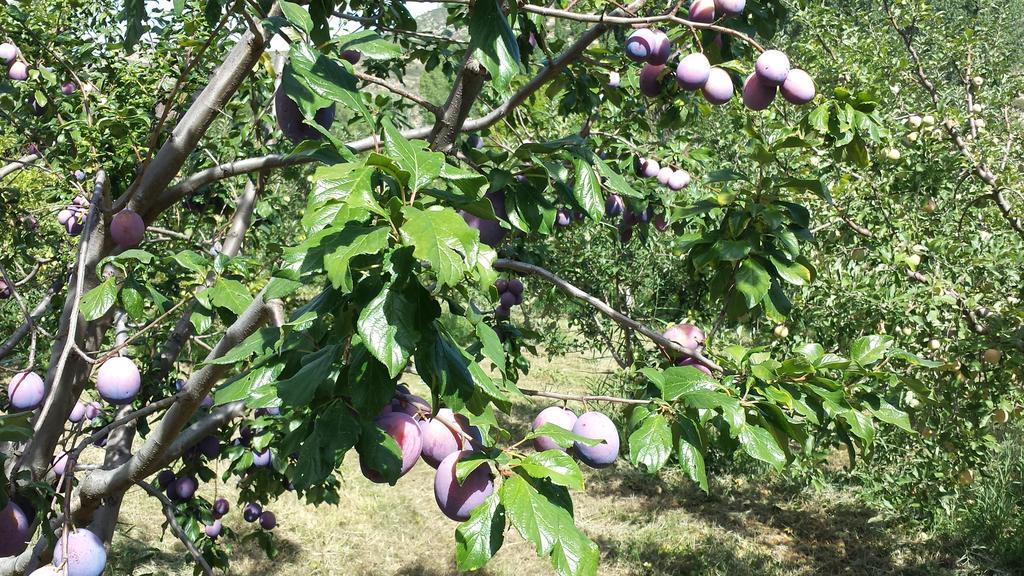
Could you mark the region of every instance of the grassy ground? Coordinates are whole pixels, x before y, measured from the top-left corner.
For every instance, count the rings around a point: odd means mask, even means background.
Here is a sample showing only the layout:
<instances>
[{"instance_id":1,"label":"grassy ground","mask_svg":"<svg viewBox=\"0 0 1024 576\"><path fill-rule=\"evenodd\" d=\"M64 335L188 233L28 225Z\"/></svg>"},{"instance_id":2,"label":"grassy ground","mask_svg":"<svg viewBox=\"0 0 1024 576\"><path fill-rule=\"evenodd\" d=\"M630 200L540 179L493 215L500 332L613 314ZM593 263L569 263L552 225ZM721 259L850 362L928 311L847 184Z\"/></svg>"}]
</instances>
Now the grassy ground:
<instances>
[{"instance_id":1,"label":"grassy ground","mask_svg":"<svg viewBox=\"0 0 1024 576\"><path fill-rule=\"evenodd\" d=\"M957 557L923 535L908 535L882 522L873 521L874 512L864 508L850 491L794 491L773 480L755 482L745 477L717 477L709 497L671 473L655 480L621 463L608 471L587 471L587 492L574 495L579 525L599 544L603 554L601 575L793 575L964 574L972 571L957 566ZM455 524L439 514L432 497L432 469L420 463L394 487L376 485L362 479L353 453L341 469L346 481L339 506L315 508L298 504L291 493L268 505L278 515L281 555L269 562L255 545L228 542L233 574L326 575L413 575L436 576L457 574L452 560ZM137 489L126 496L122 521L111 555L113 574L192 574L186 551L170 534L160 540L162 519L157 503ZM607 364L591 357L539 362L524 387L584 391L591 380L600 377ZM553 574L547 562L537 558L529 544L510 532L502 549L483 574L495 576L528 576ZM233 509L224 522L243 535L252 530ZM512 420L526 423L538 408L518 405ZM233 487L221 485L218 492L234 501ZM213 496L213 486L206 486L206 496Z\"/></svg>"}]
</instances>

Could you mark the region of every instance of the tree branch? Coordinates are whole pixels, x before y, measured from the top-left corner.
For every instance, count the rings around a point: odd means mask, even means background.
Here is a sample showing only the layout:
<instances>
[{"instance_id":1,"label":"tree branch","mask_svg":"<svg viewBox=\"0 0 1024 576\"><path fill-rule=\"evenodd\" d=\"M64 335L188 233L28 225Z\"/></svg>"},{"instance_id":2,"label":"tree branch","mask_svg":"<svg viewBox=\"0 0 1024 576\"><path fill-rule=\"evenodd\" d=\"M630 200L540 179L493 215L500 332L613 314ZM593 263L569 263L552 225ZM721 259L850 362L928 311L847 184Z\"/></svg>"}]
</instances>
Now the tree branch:
<instances>
[{"instance_id":1,"label":"tree branch","mask_svg":"<svg viewBox=\"0 0 1024 576\"><path fill-rule=\"evenodd\" d=\"M429 140L431 149L444 151L450 149L456 140L470 110L483 88L485 82L489 77L486 68L472 55L475 49L471 48L467 50L461 67L443 109L439 113L430 134Z\"/></svg>"},{"instance_id":2,"label":"tree branch","mask_svg":"<svg viewBox=\"0 0 1024 576\"><path fill-rule=\"evenodd\" d=\"M664 349L673 351L695 360L718 372L725 372L723 368L703 355L699 350L681 346L665 337L661 334L642 323L627 316L613 309L609 305L543 268L535 265L507 259L497 259L494 264L495 270L507 270L539 277L550 283L569 296L585 302L607 317L624 327L635 331L643 335Z\"/></svg>"},{"instance_id":3,"label":"tree branch","mask_svg":"<svg viewBox=\"0 0 1024 576\"><path fill-rule=\"evenodd\" d=\"M38 321L51 307L55 297L67 284L67 276L71 270L65 270L52 282L46 294L29 313L29 317L31 322L27 320L20 325L12 333L0 346L0 360L10 354L26 335L33 329L34 323Z\"/></svg>"},{"instance_id":4,"label":"tree branch","mask_svg":"<svg viewBox=\"0 0 1024 576\"><path fill-rule=\"evenodd\" d=\"M207 576L213 576L214 571L176 520L174 506L167 497L149 483L142 481L137 481L136 484L161 503L162 510L169 526L188 551L198 565Z\"/></svg>"},{"instance_id":5,"label":"tree branch","mask_svg":"<svg viewBox=\"0 0 1024 576\"><path fill-rule=\"evenodd\" d=\"M961 294L954 290L943 287L941 289L945 295L955 299L968 326L971 331L977 334L988 334L988 328L981 323L974 312L968 305L965 298ZM919 272L907 270L907 277L922 284L930 284L931 280L925 275Z\"/></svg>"},{"instance_id":6,"label":"tree branch","mask_svg":"<svg viewBox=\"0 0 1024 576\"><path fill-rule=\"evenodd\" d=\"M36 154L29 154L7 164L1 167L0 168L0 180L15 172L24 168L38 160L40 156Z\"/></svg>"},{"instance_id":7,"label":"tree branch","mask_svg":"<svg viewBox=\"0 0 1024 576\"><path fill-rule=\"evenodd\" d=\"M529 389L519 388L520 392L527 396L539 397L582 402L606 402L633 405L643 405L652 403L650 399L635 399L598 395L579 395L551 392Z\"/></svg>"},{"instance_id":8,"label":"tree branch","mask_svg":"<svg viewBox=\"0 0 1024 576\"><path fill-rule=\"evenodd\" d=\"M402 86L389 81L355 69L354 73L356 77L366 82L378 85L419 105L424 108L436 117L439 117L442 113L442 107L432 103L421 96L407 89Z\"/></svg>"}]
</instances>

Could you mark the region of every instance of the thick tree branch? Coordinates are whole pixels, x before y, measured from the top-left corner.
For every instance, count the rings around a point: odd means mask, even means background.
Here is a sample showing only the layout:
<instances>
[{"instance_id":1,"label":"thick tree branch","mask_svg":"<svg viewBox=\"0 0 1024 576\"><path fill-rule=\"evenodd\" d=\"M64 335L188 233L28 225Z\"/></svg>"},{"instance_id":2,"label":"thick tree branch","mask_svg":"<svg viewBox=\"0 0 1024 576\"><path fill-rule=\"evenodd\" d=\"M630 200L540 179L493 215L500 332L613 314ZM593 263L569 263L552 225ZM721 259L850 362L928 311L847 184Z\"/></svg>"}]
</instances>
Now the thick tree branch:
<instances>
[{"instance_id":1,"label":"thick tree branch","mask_svg":"<svg viewBox=\"0 0 1024 576\"><path fill-rule=\"evenodd\" d=\"M161 508L169 526L176 536L182 543L196 562L207 576L213 576L214 571L176 520L174 506L167 497L149 483L142 481L137 481L136 484L161 503Z\"/></svg>"},{"instance_id":2,"label":"thick tree branch","mask_svg":"<svg viewBox=\"0 0 1024 576\"><path fill-rule=\"evenodd\" d=\"M1 167L0 168L0 180L15 172L24 168L38 160L40 156L36 154L29 154L7 164Z\"/></svg>"},{"instance_id":3,"label":"thick tree branch","mask_svg":"<svg viewBox=\"0 0 1024 576\"><path fill-rule=\"evenodd\" d=\"M481 62L472 56L473 50L469 49L467 53L445 105L439 114L429 137L431 150L448 150L454 144L471 108L482 90L485 81L490 77Z\"/></svg>"},{"instance_id":4,"label":"thick tree branch","mask_svg":"<svg viewBox=\"0 0 1024 576\"><path fill-rule=\"evenodd\" d=\"M569 296L585 302L607 317L624 327L635 331L643 335L664 349L673 351L695 360L718 372L724 372L724 369L703 355L700 351L679 345L644 324L617 311L601 300L591 295L547 270L535 265L508 259L497 259L494 264L495 270L507 270L538 277L550 283Z\"/></svg>"}]
</instances>

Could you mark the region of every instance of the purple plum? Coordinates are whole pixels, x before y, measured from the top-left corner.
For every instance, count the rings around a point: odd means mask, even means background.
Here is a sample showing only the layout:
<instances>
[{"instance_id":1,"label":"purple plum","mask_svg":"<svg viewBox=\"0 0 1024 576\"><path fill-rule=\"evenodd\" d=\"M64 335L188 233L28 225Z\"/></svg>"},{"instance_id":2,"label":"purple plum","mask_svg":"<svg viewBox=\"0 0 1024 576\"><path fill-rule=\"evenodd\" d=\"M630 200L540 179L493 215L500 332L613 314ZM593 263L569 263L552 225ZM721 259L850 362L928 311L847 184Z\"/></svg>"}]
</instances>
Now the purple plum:
<instances>
[{"instance_id":1,"label":"purple plum","mask_svg":"<svg viewBox=\"0 0 1024 576\"><path fill-rule=\"evenodd\" d=\"M132 210L125 209L113 216L110 223L110 233L111 237L117 245L123 248L130 248L138 245L143 239L145 228L145 224L141 216Z\"/></svg>"},{"instance_id":2,"label":"purple plum","mask_svg":"<svg viewBox=\"0 0 1024 576\"><path fill-rule=\"evenodd\" d=\"M58 567L65 562L65 546L67 549L66 568L68 576L100 576L105 568L107 555L102 541L91 531L84 529L78 529L67 535L63 536L58 540L54 549L53 564Z\"/></svg>"},{"instance_id":3,"label":"purple plum","mask_svg":"<svg viewBox=\"0 0 1024 576\"><path fill-rule=\"evenodd\" d=\"M717 67L712 67L709 72L709 76L702 89L702 93L707 101L714 105L719 105L727 103L732 98L734 91L734 86L731 78L728 73L724 69Z\"/></svg>"},{"instance_id":4,"label":"purple plum","mask_svg":"<svg viewBox=\"0 0 1024 576\"><path fill-rule=\"evenodd\" d=\"M655 48L656 38L655 32L647 28L642 28L634 31L627 39L625 46L625 53L627 57L635 61L647 61Z\"/></svg>"},{"instance_id":5,"label":"purple plum","mask_svg":"<svg viewBox=\"0 0 1024 576\"><path fill-rule=\"evenodd\" d=\"M435 476L434 487L435 499L442 513L450 519L458 521L466 521L470 516L471 512L492 494L494 489L493 476L489 465L482 464L471 472L460 485L457 479L456 474L456 465L458 461L473 453L468 450L463 450L448 455L439 465Z\"/></svg>"},{"instance_id":6,"label":"purple plum","mask_svg":"<svg viewBox=\"0 0 1024 576\"><path fill-rule=\"evenodd\" d=\"M318 140L324 137L319 131L305 123L303 115L297 104L279 87L275 94L274 100L275 110L279 127L284 135L295 144L307 140ZM328 131L334 122L336 110L336 104L331 104L330 106L319 109L314 116L314 121Z\"/></svg>"},{"instance_id":7,"label":"purple plum","mask_svg":"<svg viewBox=\"0 0 1024 576\"><path fill-rule=\"evenodd\" d=\"M269 531L274 529L277 525L276 515L270 511L265 511L260 514L258 520L260 525L262 529Z\"/></svg>"},{"instance_id":8,"label":"purple plum","mask_svg":"<svg viewBox=\"0 0 1024 576\"><path fill-rule=\"evenodd\" d=\"M669 188L676 191L683 189L690 184L691 180L690 174L686 170L680 169L673 172L667 183Z\"/></svg>"},{"instance_id":9,"label":"purple plum","mask_svg":"<svg viewBox=\"0 0 1024 576\"><path fill-rule=\"evenodd\" d=\"M401 467L399 477L404 476L415 465L421 454L422 443L419 428L413 418L407 414L399 412L389 412L383 414L376 419L376 424L396 441L400 449L401 455ZM360 464L362 473L368 479L376 483L383 483L387 481L381 473L369 467L361 459Z\"/></svg>"},{"instance_id":10,"label":"purple plum","mask_svg":"<svg viewBox=\"0 0 1024 576\"><path fill-rule=\"evenodd\" d=\"M764 85L778 87L784 83L790 71L791 66L788 57L782 52L778 50L767 50L758 57L755 64L755 73L759 81Z\"/></svg>"},{"instance_id":11,"label":"purple plum","mask_svg":"<svg viewBox=\"0 0 1024 576\"><path fill-rule=\"evenodd\" d=\"M752 111L761 111L767 109L775 99L778 87L764 83L757 74L752 74L747 77L742 89L742 99L745 106Z\"/></svg>"},{"instance_id":12,"label":"purple plum","mask_svg":"<svg viewBox=\"0 0 1024 576\"><path fill-rule=\"evenodd\" d=\"M610 218L619 216L625 211L625 203L621 196L614 194L610 194L606 199L605 212L605 216Z\"/></svg>"},{"instance_id":13,"label":"purple plum","mask_svg":"<svg viewBox=\"0 0 1024 576\"><path fill-rule=\"evenodd\" d=\"M693 0L689 8L688 18L692 21L703 23L712 23L715 19L715 0Z\"/></svg>"},{"instance_id":14,"label":"purple plum","mask_svg":"<svg viewBox=\"0 0 1024 576\"><path fill-rule=\"evenodd\" d=\"M676 78L678 83L683 89L690 90L695 90L700 88L705 85L709 77L711 69L710 62L704 54L700 53L692 53L683 58L679 63L676 70Z\"/></svg>"},{"instance_id":15,"label":"purple plum","mask_svg":"<svg viewBox=\"0 0 1024 576\"><path fill-rule=\"evenodd\" d=\"M430 466L436 468L449 455L460 450L471 448L471 442L462 435L467 434L479 442L481 438L479 430L470 424L466 417L447 408L443 408L438 411L436 418L419 422L420 435L422 446L421 455L423 460ZM452 430L449 425L457 427L461 433Z\"/></svg>"},{"instance_id":16,"label":"purple plum","mask_svg":"<svg viewBox=\"0 0 1024 576\"><path fill-rule=\"evenodd\" d=\"M215 519L212 523L204 526L204 532L206 536L212 539L216 538L220 535L222 528L222 521L219 519Z\"/></svg>"},{"instance_id":17,"label":"purple plum","mask_svg":"<svg viewBox=\"0 0 1024 576\"><path fill-rule=\"evenodd\" d=\"M0 510L0 558L19 555L26 549L29 537L30 523L29 518L21 507L14 502L9 500L4 508Z\"/></svg>"},{"instance_id":18,"label":"purple plum","mask_svg":"<svg viewBox=\"0 0 1024 576\"><path fill-rule=\"evenodd\" d=\"M133 361L125 357L115 357L103 363L97 372L96 381L96 388L103 399L112 404L119 405L130 404L141 390L141 374Z\"/></svg>"},{"instance_id":19,"label":"purple plum","mask_svg":"<svg viewBox=\"0 0 1024 576\"><path fill-rule=\"evenodd\" d=\"M243 517L245 521L251 523L256 521L262 513L263 510L261 505L257 503L248 503L243 510Z\"/></svg>"},{"instance_id":20,"label":"purple plum","mask_svg":"<svg viewBox=\"0 0 1024 576\"><path fill-rule=\"evenodd\" d=\"M545 424L553 424L566 430L571 431L577 420L575 413L567 409L557 406L550 406L539 413L533 421L531 430L535 431ZM537 451L556 450L566 451L548 437L539 437L534 440L534 445Z\"/></svg>"},{"instance_id":21,"label":"purple plum","mask_svg":"<svg viewBox=\"0 0 1024 576\"><path fill-rule=\"evenodd\" d=\"M789 73L785 81L780 88L780 92L784 99L793 104L800 105L805 104L813 100L816 94L816 90L814 82L811 76L803 70L793 68Z\"/></svg>"},{"instance_id":22,"label":"purple plum","mask_svg":"<svg viewBox=\"0 0 1024 576\"><path fill-rule=\"evenodd\" d=\"M701 329L691 324L681 323L670 327L662 334L664 338L677 344L682 347L694 350L700 350L703 346L705 339L705 334ZM672 358L677 358L681 355L672 351L667 351Z\"/></svg>"},{"instance_id":23,"label":"purple plum","mask_svg":"<svg viewBox=\"0 0 1024 576\"><path fill-rule=\"evenodd\" d=\"M658 97L661 93L662 88L660 80L660 74L665 70L665 65L655 65L647 63L642 67L639 77L639 85L641 93L646 96L653 98Z\"/></svg>"},{"instance_id":24,"label":"purple plum","mask_svg":"<svg viewBox=\"0 0 1024 576\"><path fill-rule=\"evenodd\" d=\"M618 455L620 441L617 430L613 422L603 413L591 411L580 415L572 429L573 434L595 440L603 440L603 443L592 446L587 446L578 442L574 444L573 450L576 456L584 463L593 468L604 468L609 466L614 462Z\"/></svg>"},{"instance_id":25,"label":"purple plum","mask_svg":"<svg viewBox=\"0 0 1024 576\"><path fill-rule=\"evenodd\" d=\"M39 406L45 395L45 384L43 379L39 375L34 372L19 372L13 376L10 380L7 388L10 405L17 410L29 410L34 409Z\"/></svg>"}]
</instances>

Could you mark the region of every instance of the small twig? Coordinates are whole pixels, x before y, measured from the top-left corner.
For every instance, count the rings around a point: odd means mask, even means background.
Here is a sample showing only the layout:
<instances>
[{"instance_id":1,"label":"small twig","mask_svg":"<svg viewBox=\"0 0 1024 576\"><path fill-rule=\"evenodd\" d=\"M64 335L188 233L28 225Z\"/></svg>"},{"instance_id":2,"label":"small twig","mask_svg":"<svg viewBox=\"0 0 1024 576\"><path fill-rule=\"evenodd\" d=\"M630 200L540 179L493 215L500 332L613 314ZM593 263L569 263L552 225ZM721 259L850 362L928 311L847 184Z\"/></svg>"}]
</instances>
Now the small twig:
<instances>
[{"instance_id":1,"label":"small twig","mask_svg":"<svg viewBox=\"0 0 1024 576\"><path fill-rule=\"evenodd\" d=\"M357 70L353 71L357 78L380 86L423 107L436 117L441 115L442 111L441 107L432 103L421 96L399 85L373 75Z\"/></svg>"},{"instance_id":2,"label":"small twig","mask_svg":"<svg viewBox=\"0 0 1024 576\"><path fill-rule=\"evenodd\" d=\"M176 520L174 506L168 498L153 486L147 482L139 480L135 483L142 488L149 494L160 501L163 513L167 521L169 526L191 555L196 562L207 576L213 576L214 571Z\"/></svg>"},{"instance_id":3,"label":"small twig","mask_svg":"<svg viewBox=\"0 0 1024 576\"><path fill-rule=\"evenodd\" d=\"M633 405L643 405L652 403L650 399L636 399L599 395L578 395L519 388L520 392L527 396L541 397L562 400L566 400L582 402L605 402L626 404Z\"/></svg>"}]
</instances>

